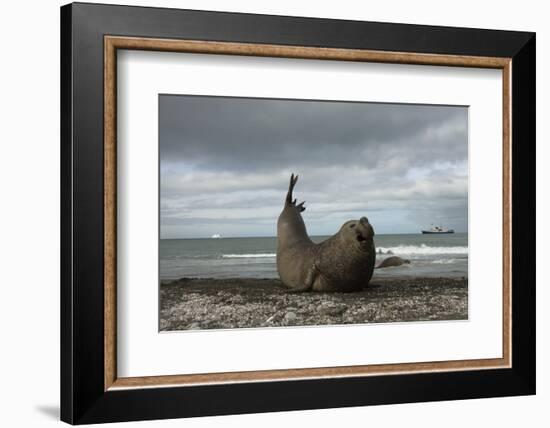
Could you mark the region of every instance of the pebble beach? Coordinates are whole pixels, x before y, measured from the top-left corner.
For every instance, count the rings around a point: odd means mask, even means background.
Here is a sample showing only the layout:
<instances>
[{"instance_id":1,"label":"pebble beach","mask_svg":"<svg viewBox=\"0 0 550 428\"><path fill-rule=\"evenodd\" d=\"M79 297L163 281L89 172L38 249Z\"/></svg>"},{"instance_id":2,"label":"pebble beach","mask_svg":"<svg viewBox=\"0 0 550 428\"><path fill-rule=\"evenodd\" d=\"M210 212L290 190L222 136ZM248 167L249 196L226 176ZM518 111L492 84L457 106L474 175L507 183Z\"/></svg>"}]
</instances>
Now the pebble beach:
<instances>
[{"instance_id":1,"label":"pebble beach","mask_svg":"<svg viewBox=\"0 0 550 428\"><path fill-rule=\"evenodd\" d=\"M468 278L374 277L368 287L358 292L346 293L322 293L318 292L290 293L278 279L238 278L217 279L207 278L186 278L162 281L160 287L160 330L164 331L305 326L448 320L466 320L468 316Z\"/></svg>"}]
</instances>

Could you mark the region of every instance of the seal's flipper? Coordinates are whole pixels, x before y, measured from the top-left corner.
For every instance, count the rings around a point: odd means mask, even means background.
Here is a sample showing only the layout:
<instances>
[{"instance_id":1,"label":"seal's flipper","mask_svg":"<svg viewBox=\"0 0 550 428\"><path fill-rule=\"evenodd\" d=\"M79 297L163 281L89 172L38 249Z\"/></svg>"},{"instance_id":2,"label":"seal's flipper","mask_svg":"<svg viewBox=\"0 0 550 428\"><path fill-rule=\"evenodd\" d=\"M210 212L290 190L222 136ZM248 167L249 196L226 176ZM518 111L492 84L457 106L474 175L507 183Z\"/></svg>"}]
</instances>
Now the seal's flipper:
<instances>
[{"instance_id":1,"label":"seal's flipper","mask_svg":"<svg viewBox=\"0 0 550 428\"><path fill-rule=\"evenodd\" d=\"M290 180L289 187L286 198L286 204L289 205L293 205L297 202L292 200L292 193L295 185L298 180L298 175L295 176L292 172Z\"/></svg>"},{"instance_id":2,"label":"seal's flipper","mask_svg":"<svg viewBox=\"0 0 550 428\"><path fill-rule=\"evenodd\" d=\"M288 291L290 293L297 293L306 292L312 290L316 275L317 272L314 264L309 270L303 285L297 288L293 288Z\"/></svg>"},{"instance_id":3,"label":"seal's flipper","mask_svg":"<svg viewBox=\"0 0 550 428\"><path fill-rule=\"evenodd\" d=\"M287 193L285 201L285 206L289 206L297 208L299 212L303 212L305 209L305 201L301 202L300 204L296 205L297 201L297 199L293 199L293 190L298 180L298 175L291 174L291 175L288 192Z\"/></svg>"}]
</instances>

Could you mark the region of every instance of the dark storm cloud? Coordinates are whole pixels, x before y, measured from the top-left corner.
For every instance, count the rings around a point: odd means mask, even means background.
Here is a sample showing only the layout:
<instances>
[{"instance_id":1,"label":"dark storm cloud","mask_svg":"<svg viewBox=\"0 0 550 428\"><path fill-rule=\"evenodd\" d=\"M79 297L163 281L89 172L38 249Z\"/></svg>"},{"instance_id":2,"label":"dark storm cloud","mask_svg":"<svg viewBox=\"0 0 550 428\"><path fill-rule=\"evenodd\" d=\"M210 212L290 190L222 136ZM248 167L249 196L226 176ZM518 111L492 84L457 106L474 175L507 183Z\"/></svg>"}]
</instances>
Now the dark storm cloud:
<instances>
[{"instance_id":1,"label":"dark storm cloud","mask_svg":"<svg viewBox=\"0 0 550 428\"><path fill-rule=\"evenodd\" d=\"M160 96L160 136L162 161L170 163L184 162L203 169L249 172L260 169L276 169L307 165L321 166L344 162L348 165L372 166L389 155L406 156L410 166L438 159L453 160L464 159L467 147L464 143L467 131L464 125L467 113L466 109L436 106L282 100L269 100L245 98Z\"/></svg>"},{"instance_id":2,"label":"dark storm cloud","mask_svg":"<svg viewBox=\"0 0 550 428\"><path fill-rule=\"evenodd\" d=\"M163 237L180 236L207 236L213 233L232 235L272 235L291 171L302 174L296 196L306 195L308 209L305 214L312 233L332 233L343 220L366 213L377 218L375 225L381 233L415 231L420 227L441 219L453 223L448 225L464 231L467 227L467 108L462 107L232 98L161 95L160 100L161 209L161 230Z\"/></svg>"}]
</instances>

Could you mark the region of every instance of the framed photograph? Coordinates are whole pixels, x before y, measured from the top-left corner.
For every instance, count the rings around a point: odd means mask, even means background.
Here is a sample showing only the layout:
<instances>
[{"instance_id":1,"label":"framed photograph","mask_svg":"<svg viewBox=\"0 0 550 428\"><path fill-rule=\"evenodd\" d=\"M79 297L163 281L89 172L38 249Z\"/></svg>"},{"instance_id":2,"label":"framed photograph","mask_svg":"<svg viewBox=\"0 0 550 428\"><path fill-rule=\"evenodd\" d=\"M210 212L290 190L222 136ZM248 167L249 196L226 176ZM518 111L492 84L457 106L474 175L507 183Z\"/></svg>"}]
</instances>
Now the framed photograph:
<instances>
[{"instance_id":1,"label":"framed photograph","mask_svg":"<svg viewBox=\"0 0 550 428\"><path fill-rule=\"evenodd\" d=\"M61 419L76 424L535 394L535 39L534 33L75 3L61 7L61 190L62 194L61 371Z\"/></svg>"}]
</instances>

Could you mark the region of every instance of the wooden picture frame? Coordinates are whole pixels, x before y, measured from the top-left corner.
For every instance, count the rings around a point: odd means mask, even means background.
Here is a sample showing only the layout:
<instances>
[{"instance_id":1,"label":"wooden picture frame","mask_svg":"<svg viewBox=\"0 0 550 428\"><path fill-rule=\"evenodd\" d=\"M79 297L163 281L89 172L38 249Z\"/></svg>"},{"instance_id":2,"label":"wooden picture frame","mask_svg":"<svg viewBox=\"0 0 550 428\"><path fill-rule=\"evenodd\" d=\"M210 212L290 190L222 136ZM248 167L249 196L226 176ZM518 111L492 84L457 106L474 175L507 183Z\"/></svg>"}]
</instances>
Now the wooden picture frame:
<instances>
[{"instance_id":1,"label":"wooden picture frame","mask_svg":"<svg viewBox=\"0 0 550 428\"><path fill-rule=\"evenodd\" d=\"M535 393L535 221L535 34L529 33L239 14L84 4L74 4L61 7L61 130L62 249L61 338L61 419L72 424L349 406L529 394ZM116 51L122 49L234 55L455 66L502 69L503 80L503 287L502 358L394 364L122 378L116 372Z\"/></svg>"}]
</instances>

